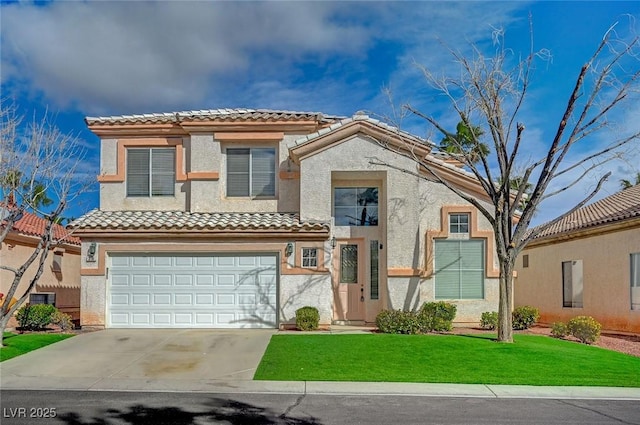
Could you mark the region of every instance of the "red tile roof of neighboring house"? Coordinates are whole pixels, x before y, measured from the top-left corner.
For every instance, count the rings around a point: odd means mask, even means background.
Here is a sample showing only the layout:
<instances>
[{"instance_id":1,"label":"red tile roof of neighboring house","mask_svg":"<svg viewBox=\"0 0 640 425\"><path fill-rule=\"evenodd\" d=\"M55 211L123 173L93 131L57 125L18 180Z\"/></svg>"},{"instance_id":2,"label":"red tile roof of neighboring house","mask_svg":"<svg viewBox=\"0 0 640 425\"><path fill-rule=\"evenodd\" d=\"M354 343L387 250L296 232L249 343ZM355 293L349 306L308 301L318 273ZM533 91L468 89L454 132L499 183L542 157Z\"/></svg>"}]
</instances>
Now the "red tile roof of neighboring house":
<instances>
[{"instance_id":1,"label":"red tile roof of neighboring house","mask_svg":"<svg viewBox=\"0 0 640 425\"><path fill-rule=\"evenodd\" d=\"M22 217L18 221L14 223L13 228L16 232L26 235L39 237L43 235L48 221L30 212L24 211ZM65 229L62 225L54 224L53 227L53 234L55 239L59 240L63 239L70 244L76 245L80 245L81 243L80 239L69 234L69 231Z\"/></svg>"},{"instance_id":2,"label":"red tile roof of neighboring house","mask_svg":"<svg viewBox=\"0 0 640 425\"><path fill-rule=\"evenodd\" d=\"M602 225L610 224L634 218L640 218L640 185L638 185L623 190L579 209L543 231L533 239L547 238L590 228Z\"/></svg>"}]
</instances>

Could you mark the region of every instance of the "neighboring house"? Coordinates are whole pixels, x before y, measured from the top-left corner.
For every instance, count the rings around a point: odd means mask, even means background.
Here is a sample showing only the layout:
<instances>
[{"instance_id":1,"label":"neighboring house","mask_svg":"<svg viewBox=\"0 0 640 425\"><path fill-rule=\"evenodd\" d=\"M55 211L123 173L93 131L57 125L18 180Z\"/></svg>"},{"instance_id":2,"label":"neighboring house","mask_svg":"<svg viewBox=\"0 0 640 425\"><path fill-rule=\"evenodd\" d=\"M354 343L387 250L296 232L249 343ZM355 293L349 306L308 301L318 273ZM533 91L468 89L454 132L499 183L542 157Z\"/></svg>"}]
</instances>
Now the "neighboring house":
<instances>
[{"instance_id":1,"label":"neighboring house","mask_svg":"<svg viewBox=\"0 0 640 425\"><path fill-rule=\"evenodd\" d=\"M482 312L498 309L498 273L491 225L470 205L441 184L419 178L417 172L429 176L412 161L391 150L402 150L423 157L459 188L483 200L483 190L471 174L430 154L430 143L361 114L345 119L314 113L240 109L223 109L159 114L86 118L89 129L101 138L100 207L72 223L82 241L82 326L95 327L283 327L295 323L295 310L307 305L319 308L321 323L371 323L382 309L418 309L425 301L448 300L458 304L457 321L477 323ZM376 158L408 172L371 163Z\"/></svg>"},{"instance_id":2,"label":"neighboring house","mask_svg":"<svg viewBox=\"0 0 640 425\"><path fill-rule=\"evenodd\" d=\"M604 329L640 333L640 185L626 189L579 209L549 228L528 244L518 260L514 302L516 306L531 305L540 309L541 322L550 324L556 321L566 321L578 315L592 316L601 323Z\"/></svg>"},{"instance_id":3,"label":"neighboring house","mask_svg":"<svg viewBox=\"0 0 640 425\"><path fill-rule=\"evenodd\" d=\"M48 256L41 276L27 301L32 304L47 303L55 305L59 310L72 316L75 321L80 319L80 239L71 235L62 226L55 224L53 230L54 238L64 241L52 249ZM0 245L0 265L15 268L21 267L32 254L45 230L47 221L32 213L25 211L4 240ZM37 270L38 257L24 275L13 298L19 298L28 287ZM14 279L14 273L0 268L0 292L6 296Z\"/></svg>"}]
</instances>

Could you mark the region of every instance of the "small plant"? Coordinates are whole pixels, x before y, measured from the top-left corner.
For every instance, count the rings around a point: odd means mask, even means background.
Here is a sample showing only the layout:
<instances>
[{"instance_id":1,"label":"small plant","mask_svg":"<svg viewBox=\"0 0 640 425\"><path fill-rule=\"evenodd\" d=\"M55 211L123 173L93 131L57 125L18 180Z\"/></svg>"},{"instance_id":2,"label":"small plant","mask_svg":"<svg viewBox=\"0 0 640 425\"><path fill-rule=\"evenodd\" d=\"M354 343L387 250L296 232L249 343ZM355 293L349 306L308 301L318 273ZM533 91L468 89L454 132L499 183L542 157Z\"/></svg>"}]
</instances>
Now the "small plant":
<instances>
[{"instance_id":1,"label":"small plant","mask_svg":"<svg viewBox=\"0 0 640 425\"><path fill-rule=\"evenodd\" d=\"M297 329L304 331L310 331L318 329L319 321L319 313L317 308L309 306L304 306L296 311L296 325Z\"/></svg>"},{"instance_id":2,"label":"small plant","mask_svg":"<svg viewBox=\"0 0 640 425\"><path fill-rule=\"evenodd\" d=\"M515 308L512 314L512 325L513 329L518 330L522 330L527 329L533 325L539 318L539 312L537 308L529 306L522 306Z\"/></svg>"},{"instance_id":3,"label":"small plant","mask_svg":"<svg viewBox=\"0 0 640 425\"><path fill-rule=\"evenodd\" d=\"M52 321L52 316L57 310L53 305L47 304L41 304L31 305L27 304L19 309L16 314L16 318L20 327L24 330L38 330L46 328Z\"/></svg>"},{"instance_id":4,"label":"small plant","mask_svg":"<svg viewBox=\"0 0 640 425\"><path fill-rule=\"evenodd\" d=\"M551 327L551 336L555 338L565 338L568 334L569 332L567 326L564 322L554 322Z\"/></svg>"},{"instance_id":5,"label":"small plant","mask_svg":"<svg viewBox=\"0 0 640 425\"><path fill-rule=\"evenodd\" d=\"M376 324L380 332L398 334L416 334L420 332L420 329L418 317L414 312L398 310L383 310L376 316Z\"/></svg>"},{"instance_id":6,"label":"small plant","mask_svg":"<svg viewBox=\"0 0 640 425\"><path fill-rule=\"evenodd\" d=\"M592 317L588 316L579 316L570 320L567 324L568 332L583 343L590 344L594 343L599 338L601 329L601 324Z\"/></svg>"},{"instance_id":7,"label":"small plant","mask_svg":"<svg viewBox=\"0 0 640 425\"><path fill-rule=\"evenodd\" d=\"M74 325L71 316L58 310L56 310L53 314L51 319L51 323L58 326L62 331L68 331L73 329Z\"/></svg>"},{"instance_id":8,"label":"small plant","mask_svg":"<svg viewBox=\"0 0 640 425\"><path fill-rule=\"evenodd\" d=\"M480 325L483 329L493 330L497 328L498 324L498 312L493 311L491 312L483 312L481 316Z\"/></svg>"},{"instance_id":9,"label":"small plant","mask_svg":"<svg viewBox=\"0 0 640 425\"><path fill-rule=\"evenodd\" d=\"M444 332L452 330L452 323L456 315L457 309L456 305L442 301L424 303L418 314L418 319L421 332Z\"/></svg>"}]
</instances>

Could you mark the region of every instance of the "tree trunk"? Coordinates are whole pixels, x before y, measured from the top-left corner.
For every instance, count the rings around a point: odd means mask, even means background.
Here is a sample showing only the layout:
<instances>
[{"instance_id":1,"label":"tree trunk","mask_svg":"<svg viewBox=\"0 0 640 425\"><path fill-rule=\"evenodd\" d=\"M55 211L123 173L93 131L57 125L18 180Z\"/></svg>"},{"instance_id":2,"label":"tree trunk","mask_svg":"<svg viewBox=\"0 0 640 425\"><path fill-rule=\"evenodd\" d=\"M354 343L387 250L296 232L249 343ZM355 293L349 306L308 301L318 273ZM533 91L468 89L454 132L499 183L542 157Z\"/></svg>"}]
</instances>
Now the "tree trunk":
<instances>
[{"instance_id":1,"label":"tree trunk","mask_svg":"<svg viewBox=\"0 0 640 425\"><path fill-rule=\"evenodd\" d=\"M4 333L8 323L11 317L11 315L5 315L4 317L0 318L0 347L4 347L3 339L4 337Z\"/></svg>"},{"instance_id":2,"label":"tree trunk","mask_svg":"<svg viewBox=\"0 0 640 425\"><path fill-rule=\"evenodd\" d=\"M513 343L512 315L513 307L513 279L514 261L509 258L500 260L500 276L499 299L499 309L498 338L498 342Z\"/></svg>"}]
</instances>

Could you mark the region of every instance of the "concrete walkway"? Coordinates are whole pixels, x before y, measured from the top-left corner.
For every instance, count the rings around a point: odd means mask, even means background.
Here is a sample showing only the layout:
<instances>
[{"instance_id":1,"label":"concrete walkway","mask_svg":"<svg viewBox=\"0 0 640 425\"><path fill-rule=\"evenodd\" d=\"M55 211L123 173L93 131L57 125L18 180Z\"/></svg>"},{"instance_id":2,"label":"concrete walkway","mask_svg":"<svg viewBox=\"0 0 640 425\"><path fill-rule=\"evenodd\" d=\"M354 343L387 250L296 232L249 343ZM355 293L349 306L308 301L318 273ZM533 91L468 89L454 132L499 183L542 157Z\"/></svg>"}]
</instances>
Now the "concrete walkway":
<instances>
[{"instance_id":1,"label":"concrete walkway","mask_svg":"<svg viewBox=\"0 0 640 425\"><path fill-rule=\"evenodd\" d=\"M553 387L498 385L424 384L420 383L263 381L253 381L252 377L274 330L108 330L79 335L13 359L0 363L0 387L4 390L53 390L195 392L220 393L243 393L396 395L446 397L524 398L640 400L640 388L582 387ZM361 333L367 329L340 327L326 332L335 333Z\"/></svg>"}]
</instances>

